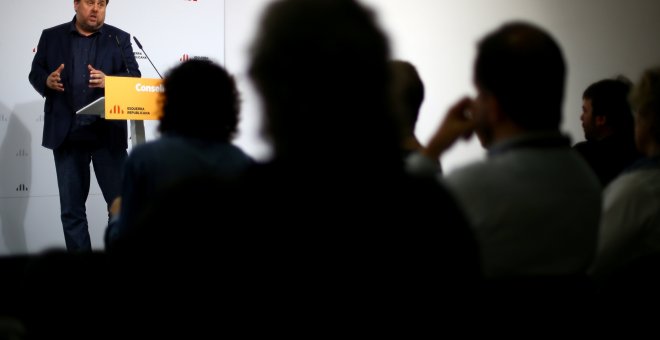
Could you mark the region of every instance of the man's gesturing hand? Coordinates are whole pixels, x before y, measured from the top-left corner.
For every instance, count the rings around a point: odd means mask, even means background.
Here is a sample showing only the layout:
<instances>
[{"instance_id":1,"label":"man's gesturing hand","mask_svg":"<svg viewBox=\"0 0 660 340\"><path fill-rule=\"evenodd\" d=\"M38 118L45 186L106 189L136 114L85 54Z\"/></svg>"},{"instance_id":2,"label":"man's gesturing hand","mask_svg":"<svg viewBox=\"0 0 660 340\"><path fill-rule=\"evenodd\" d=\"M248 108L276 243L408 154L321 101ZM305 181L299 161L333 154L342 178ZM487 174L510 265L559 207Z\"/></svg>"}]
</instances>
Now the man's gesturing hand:
<instances>
[{"instance_id":1,"label":"man's gesturing hand","mask_svg":"<svg viewBox=\"0 0 660 340\"><path fill-rule=\"evenodd\" d=\"M105 75L102 71L95 69L90 65L88 65L88 69L90 73L89 83L89 87L92 88L104 88L105 86Z\"/></svg>"},{"instance_id":2,"label":"man's gesturing hand","mask_svg":"<svg viewBox=\"0 0 660 340\"><path fill-rule=\"evenodd\" d=\"M64 87L61 81L61 73L64 68L64 64L61 64L60 66L47 77L46 83L47 87L56 91L62 92L64 91Z\"/></svg>"}]
</instances>

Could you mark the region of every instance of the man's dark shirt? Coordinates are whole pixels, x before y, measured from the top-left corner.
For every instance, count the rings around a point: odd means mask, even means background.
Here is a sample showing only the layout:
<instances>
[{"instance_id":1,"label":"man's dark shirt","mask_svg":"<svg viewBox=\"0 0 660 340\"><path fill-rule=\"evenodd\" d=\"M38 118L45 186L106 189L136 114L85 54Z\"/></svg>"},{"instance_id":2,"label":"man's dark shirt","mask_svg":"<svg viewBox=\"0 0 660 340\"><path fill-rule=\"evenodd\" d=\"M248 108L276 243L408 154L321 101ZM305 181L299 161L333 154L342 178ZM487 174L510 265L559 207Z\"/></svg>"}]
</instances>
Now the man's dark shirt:
<instances>
[{"instance_id":1,"label":"man's dark shirt","mask_svg":"<svg viewBox=\"0 0 660 340\"><path fill-rule=\"evenodd\" d=\"M72 57L73 77L72 81L73 87L73 108L75 112L87 105L101 96L98 90L89 87L89 79L90 73L88 69L88 65L93 65L96 58L97 44L98 38L103 32L103 26L96 32L88 36L81 35L77 30L75 24L75 20L71 24L70 33L72 36ZM100 117L89 115L77 115L73 123L68 139L70 141L84 141L89 142L98 140L98 127L94 123L98 121Z\"/></svg>"},{"instance_id":2,"label":"man's dark shirt","mask_svg":"<svg viewBox=\"0 0 660 340\"><path fill-rule=\"evenodd\" d=\"M616 136L611 136L599 141L586 141L578 143L573 148L580 153L588 163L599 179L604 188L625 169L641 157L636 148L632 136L627 138Z\"/></svg>"}]
</instances>

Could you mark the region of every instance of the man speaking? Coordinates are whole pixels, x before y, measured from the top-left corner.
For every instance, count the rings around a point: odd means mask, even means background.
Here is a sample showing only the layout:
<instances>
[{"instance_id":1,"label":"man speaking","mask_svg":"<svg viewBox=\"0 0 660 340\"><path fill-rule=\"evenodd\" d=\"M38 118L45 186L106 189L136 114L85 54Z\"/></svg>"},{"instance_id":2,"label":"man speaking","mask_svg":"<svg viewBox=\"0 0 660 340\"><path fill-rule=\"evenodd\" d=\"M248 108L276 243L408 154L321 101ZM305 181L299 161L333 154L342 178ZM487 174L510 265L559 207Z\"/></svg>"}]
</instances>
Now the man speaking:
<instances>
[{"instance_id":1,"label":"man speaking","mask_svg":"<svg viewBox=\"0 0 660 340\"><path fill-rule=\"evenodd\" d=\"M140 76L137 62L134 57L129 34L115 27L104 24L106 11L109 0L74 0L75 16L72 21L44 30L40 38L29 76L30 83L45 98L44 117L43 146L53 150L60 197L61 215L67 250L73 252L83 252L92 251L86 215L85 203L89 192L90 178L89 163L93 164L97 180L108 205L119 193L122 165L127 156L127 121L109 121L96 116L76 115L76 111L104 95L105 75Z\"/></svg>"}]
</instances>

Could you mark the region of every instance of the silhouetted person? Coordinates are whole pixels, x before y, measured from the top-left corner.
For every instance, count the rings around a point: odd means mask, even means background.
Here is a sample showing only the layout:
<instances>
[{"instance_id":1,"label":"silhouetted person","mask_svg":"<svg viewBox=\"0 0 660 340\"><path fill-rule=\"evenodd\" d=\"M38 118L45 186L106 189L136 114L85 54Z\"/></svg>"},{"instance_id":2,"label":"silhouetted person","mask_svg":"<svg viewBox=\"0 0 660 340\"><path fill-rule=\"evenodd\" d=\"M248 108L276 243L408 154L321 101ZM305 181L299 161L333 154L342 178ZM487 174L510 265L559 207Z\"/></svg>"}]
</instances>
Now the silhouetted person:
<instances>
[{"instance_id":1,"label":"silhouetted person","mask_svg":"<svg viewBox=\"0 0 660 340\"><path fill-rule=\"evenodd\" d=\"M235 177L252 163L251 158L230 142L237 130L240 108L239 95L232 77L221 67L209 61L192 60L182 64L171 71L164 83L163 113L159 128L163 137L134 148L129 156L123 171L123 177L121 199L121 208L118 221L109 225L107 236L110 243L134 227L147 205L172 184L185 178L207 174L225 177Z\"/></svg>"},{"instance_id":2,"label":"silhouetted person","mask_svg":"<svg viewBox=\"0 0 660 340\"><path fill-rule=\"evenodd\" d=\"M425 315L401 312L434 304L444 297L449 305L456 296L465 296L465 288L478 270L477 253L466 223L455 204L443 189L430 180L413 179L405 174L401 157L401 137L390 102L389 46L385 36L375 24L371 13L352 0L330 1L287 0L274 3L266 12L252 48L250 75L263 99L266 122L275 148L274 161L253 173L253 190L263 199L260 206L267 214L287 227L282 230L284 243L297 250L290 269L294 278L299 268L310 268L311 281L305 291L326 290L335 287L329 295L314 294L313 300L332 317L337 313L361 313L405 320L416 314L423 319ZM281 255L291 258L288 249ZM332 282L322 282L328 274ZM386 290L389 298L380 297ZM434 266L439 272L428 272Z\"/></svg>"},{"instance_id":3,"label":"silhouetted person","mask_svg":"<svg viewBox=\"0 0 660 340\"><path fill-rule=\"evenodd\" d=\"M540 28L526 23L508 23L488 35L479 42L474 70L474 81L478 94L474 100L465 98L452 107L424 152L431 159L435 159L458 139L474 132L488 151L487 159L457 170L447 176L445 182L462 205L473 227L480 245L484 275L491 279L557 277L583 276L594 255L600 211L601 194L599 182L587 165L570 146L568 139L559 132L566 69L561 50L552 37ZM551 301L550 294L540 289L537 297L543 297Z\"/></svg>"},{"instance_id":4,"label":"silhouetted person","mask_svg":"<svg viewBox=\"0 0 660 340\"><path fill-rule=\"evenodd\" d=\"M656 67L645 72L631 95L632 104L635 109L635 140L638 149L645 157L626 170L607 187L604 193L603 212L596 259L591 269L593 275L604 281L611 280L611 276L634 283L617 292L620 297L633 296L644 299L644 295L653 294L658 299L657 285L660 281L657 267L660 250L660 68ZM649 256L655 256L655 261L643 268L646 272L637 272L638 277L633 277L633 273L625 273L624 269ZM641 279L644 275L648 275L647 279ZM654 281L646 280L654 276Z\"/></svg>"},{"instance_id":5,"label":"silhouetted person","mask_svg":"<svg viewBox=\"0 0 660 340\"><path fill-rule=\"evenodd\" d=\"M398 119L401 119L403 141L402 146L405 155L419 150L423 147L414 134L414 130L425 95L425 87L415 67L409 62L398 60L389 61L389 69L391 73L391 95L392 107Z\"/></svg>"},{"instance_id":6,"label":"silhouetted person","mask_svg":"<svg viewBox=\"0 0 660 340\"><path fill-rule=\"evenodd\" d=\"M627 79L621 78L602 80L591 85L584 91L581 119L586 141L577 143L574 147L586 160L598 177L603 187L607 186L613 179L640 157L635 147L633 132L633 118L628 99L631 85Z\"/></svg>"},{"instance_id":7,"label":"silhouetted person","mask_svg":"<svg viewBox=\"0 0 660 340\"><path fill-rule=\"evenodd\" d=\"M401 132L403 140L401 145L404 157L407 161L410 156L420 151L423 147L415 135L414 131L425 94L425 87L415 67L409 62L398 60L389 61L389 67L391 74L391 104L401 127ZM442 173L441 167L439 161L434 164L435 172Z\"/></svg>"}]
</instances>

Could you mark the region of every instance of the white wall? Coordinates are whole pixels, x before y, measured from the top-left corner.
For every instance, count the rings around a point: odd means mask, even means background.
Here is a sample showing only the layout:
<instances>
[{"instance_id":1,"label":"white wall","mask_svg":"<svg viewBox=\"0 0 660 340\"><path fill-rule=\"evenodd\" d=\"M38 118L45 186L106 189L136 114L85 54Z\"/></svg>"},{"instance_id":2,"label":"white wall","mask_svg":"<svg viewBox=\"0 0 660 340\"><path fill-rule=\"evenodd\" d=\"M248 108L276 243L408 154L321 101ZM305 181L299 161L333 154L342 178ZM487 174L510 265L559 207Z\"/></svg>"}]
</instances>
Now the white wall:
<instances>
[{"instance_id":1,"label":"white wall","mask_svg":"<svg viewBox=\"0 0 660 340\"><path fill-rule=\"evenodd\" d=\"M475 93L471 83L471 70L477 39L509 19L523 19L537 23L551 32L563 47L569 66L563 129L577 141L582 139L579 118L582 92L591 82L623 73L635 82L645 68L660 63L660 47L656 36L660 29L660 1L654 0L408 0L361 0L375 9L384 28L391 38L393 57L408 60L416 65L427 87L427 94L416 132L422 141L427 140L449 106L460 96ZM67 4L50 0L36 0L25 2L12 1L0 4L0 60L3 66L0 70L0 254L35 252L54 246L63 246L55 173L51 152L41 147L42 113L43 101L30 86L27 80L34 49L42 29L70 20L73 16L72 1ZM249 44L253 38L258 17L269 0L112 0L108 8L107 21L137 36L161 73L178 62L182 55L208 57L226 65L236 76L243 95L243 114L237 143L253 156L263 160L270 155L270 148L259 132L261 118L258 99L246 76ZM94 247L99 247L105 222L105 206L95 181L87 204ZM483 156L483 152L476 141L458 144L443 157L443 166L449 171ZM146 60L140 59L140 67L145 77L157 76ZM154 138L154 124L148 124L148 138ZM29 191L15 191L23 183Z\"/></svg>"},{"instance_id":2,"label":"white wall","mask_svg":"<svg viewBox=\"0 0 660 340\"><path fill-rule=\"evenodd\" d=\"M509 20L527 20L546 28L560 43L567 59L569 71L566 89L563 130L576 142L583 139L579 118L581 111L581 93L589 84L600 79L622 74L636 81L644 69L660 62L660 45L656 34L660 31L660 1L654 0L445 0L361 0L374 9L391 40L393 57L408 60L416 65L426 85L427 93L416 131L419 139L426 142L451 104L461 96L474 94L471 71L477 42L483 35ZM239 75L244 96L244 133L239 143L258 156L268 155L268 150L253 130L258 126L257 99L244 78L247 59L247 47L254 33L254 24L268 0L227 0L226 62L228 68ZM485 155L477 140L459 143L442 158L444 169L450 171Z\"/></svg>"}]
</instances>

